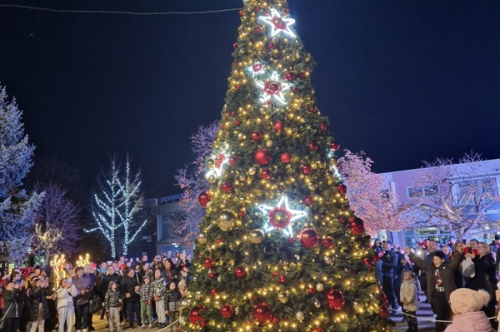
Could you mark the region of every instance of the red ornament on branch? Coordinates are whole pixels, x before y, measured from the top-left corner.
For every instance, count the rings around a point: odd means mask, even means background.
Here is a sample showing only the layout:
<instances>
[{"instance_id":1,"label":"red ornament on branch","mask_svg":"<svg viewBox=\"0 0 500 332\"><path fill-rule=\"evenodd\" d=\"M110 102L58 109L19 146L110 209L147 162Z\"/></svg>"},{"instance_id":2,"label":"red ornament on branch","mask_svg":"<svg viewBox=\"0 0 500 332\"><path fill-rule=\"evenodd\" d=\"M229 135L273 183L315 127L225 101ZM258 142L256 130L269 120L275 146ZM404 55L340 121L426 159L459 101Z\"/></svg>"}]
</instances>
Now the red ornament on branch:
<instances>
[{"instance_id":1,"label":"red ornament on branch","mask_svg":"<svg viewBox=\"0 0 500 332\"><path fill-rule=\"evenodd\" d=\"M202 207L206 207L208 203L211 199L211 194L210 196L209 192L203 192L201 193L200 193L198 201L199 203Z\"/></svg>"},{"instance_id":2,"label":"red ornament on branch","mask_svg":"<svg viewBox=\"0 0 500 332\"><path fill-rule=\"evenodd\" d=\"M233 312L233 307L229 304L225 304L221 309L221 315L225 318L230 318L232 316Z\"/></svg>"},{"instance_id":3,"label":"red ornament on branch","mask_svg":"<svg viewBox=\"0 0 500 332\"><path fill-rule=\"evenodd\" d=\"M312 197L313 196L307 196L307 198L306 196L304 200L306 204L306 205L310 205L314 203L314 201Z\"/></svg>"},{"instance_id":4,"label":"red ornament on branch","mask_svg":"<svg viewBox=\"0 0 500 332\"><path fill-rule=\"evenodd\" d=\"M268 169L264 169L263 171L262 169L261 176L263 179L267 179L271 178L272 174L272 172Z\"/></svg>"},{"instance_id":5,"label":"red ornament on branch","mask_svg":"<svg viewBox=\"0 0 500 332\"><path fill-rule=\"evenodd\" d=\"M308 145L309 149L309 150L316 151L317 151L319 147L317 143L318 142L312 141L311 142L310 141Z\"/></svg>"},{"instance_id":6,"label":"red ornament on branch","mask_svg":"<svg viewBox=\"0 0 500 332\"><path fill-rule=\"evenodd\" d=\"M323 332L325 331L321 328L315 328L311 331L314 332Z\"/></svg>"},{"instance_id":7,"label":"red ornament on branch","mask_svg":"<svg viewBox=\"0 0 500 332\"><path fill-rule=\"evenodd\" d=\"M220 168L224 162L226 158L224 154L220 154L215 157L215 161L214 163L216 168Z\"/></svg>"},{"instance_id":8,"label":"red ornament on branch","mask_svg":"<svg viewBox=\"0 0 500 332\"><path fill-rule=\"evenodd\" d=\"M258 140L262 139L262 135L259 131L255 131L251 133L251 139L255 141L260 141Z\"/></svg>"},{"instance_id":9,"label":"red ornament on branch","mask_svg":"<svg viewBox=\"0 0 500 332\"><path fill-rule=\"evenodd\" d=\"M329 308L337 311L342 309L345 303L345 299L343 294L340 290L332 289L327 294L327 300Z\"/></svg>"},{"instance_id":10,"label":"red ornament on branch","mask_svg":"<svg viewBox=\"0 0 500 332\"><path fill-rule=\"evenodd\" d=\"M285 163L285 164L290 162L292 158L290 154L286 152L282 154L280 158L283 163Z\"/></svg>"},{"instance_id":11,"label":"red ornament on branch","mask_svg":"<svg viewBox=\"0 0 500 332\"><path fill-rule=\"evenodd\" d=\"M296 78L295 74L294 74L291 72L287 72L284 76L284 80L287 81L291 81L295 79Z\"/></svg>"},{"instance_id":12,"label":"red ornament on branch","mask_svg":"<svg viewBox=\"0 0 500 332\"><path fill-rule=\"evenodd\" d=\"M379 306L379 311L380 317L385 319L389 317L389 311L387 307L382 305Z\"/></svg>"},{"instance_id":13,"label":"red ornament on branch","mask_svg":"<svg viewBox=\"0 0 500 332\"><path fill-rule=\"evenodd\" d=\"M282 132L285 126L284 122L280 121L277 121L274 126L275 130L280 133Z\"/></svg>"},{"instance_id":14,"label":"red ornament on branch","mask_svg":"<svg viewBox=\"0 0 500 332\"><path fill-rule=\"evenodd\" d=\"M203 320L203 316L202 318L201 311L203 311L207 309L203 306L194 306L189 313L189 318L191 323L197 325L197 324L202 322Z\"/></svg>"},{"instance_id":15,"label":"red ornament on branch","mask_svg":"<svg viewBox=\"0 0 500 332\"><path fill-rule=\"evenodd\" d=\"M301 172L306 175L311 174L312 170L312 168L310 164L307 163L301 166Z\"/></svg>"},{"instance_id":16,"label":"red ornament on branch","mask_svg":"<svg viewBox=\"0 0 500 332\"><path fill-rule=\"evenodd\" d=\"M268 303L262 302L260 303L259 303L254 307L253 314L255 321L260 322L264 322L271 321L273 316L272 315L272 310Z\"/></svg>"},{"instance_id":17,"label":"red ornament on branch","mask_svg":"<svg viewBox=\"0 0 500 332\"><path fill-rule=\"evenodd\" d=\"M340 146L341 145L337 142L335 141L331 141L333 142L330 142L330 146L331 150L335 151L339 150Z\"/></svg>"},{"instance_id":18,"label":"red ornament on branch","mask_svg":"<svg viewBox=\"0 0 500 332\"><path fill-rule=\"evenodd\" d=\"M347 191L347 187L343 184L341 184L337 186L337 189L340 194L345 195Z\"/></svg>"},{"instance_id":19,"label":"red ornament on branch","mask_svg":"<svg viewBox=\"0 0 500 332\"><path fill-rule=\"evenodd\" d=\"M350 220L350 224L351 230L354 235L361 235L364 231L364 223L362 219L355 217L351 217Z\"/></svg>"},{"instance_id":20,"label":"red ornament on branch","mask_svg":"<svg viewBox=\"0 0 500 332\"><path fill-rule=\"evenodd\" d=\"M271 158L271 156L270 152L266 149L259 149L255 154L255 162L261 165L267 165L269 162Z\"/></svg>"},{"instance_id":21,"label":"red ornament on branch","mask_svg":"<svg viewBox=\"0 0 500 332\"><path fill-rule=\"evenodd\" d=\"M209 274L209 278L211 279L215 278L215 273L214 272L210 272Z\"/></svg>"},{"instance_id":22,"label":"red ornament on branch","mask_svg":"<svg viewBox=\"0 0 500 332\"><path fill-rule=\"evenodd\" d=\"M300 240L303 246L307 248L311 248L315 247L318 243L319 241L319 237L317 233L314 229L310 228L306 228L301 231L300 236Z\"/></svg>"},{"instance_id":23,"label":"red ornament on branch","mask_svg":"<svg viewBox=\"0 0 500 332\"><path fill-rule=\"evenodd\" d=\"M334 246L334 242L332 238L328 237L329 238L324 238L322 241L323 248L324 247L328 249L330 249Z\"/></svg>"},{"instance_id":24,"label":"red ornament on branch","mask_svg":"<svg viewBox=\"0 0 500 332\"><path fill-rule=\"evenodd\" d=\"M229 159L229 165L232 166L233 166L237 163L238 159L236 156L231 156Z\"/></svg>"},{"instance_id":25,"label":"red ornament on branch","mask_svg":"<svg viewBox=\"0 0 500 332\"><path fill-rule=\"evenodd\" d=\"M238 43L234 43L233 46L235 48L239 47L238 46Z\"/></svg>"},{"instance_id":26,"label":"red ornament on branch","mask_svg":"<svg viewBox=\"0 0 500 332\"><path fill-rule=\"evenodd\" d=\"M284 275L280 275L280 279L279 277L281 283L285 283L286 281L286 277Z\"/></svg>"},{"instance_id":27,"label":"red ornament on branch","mask_svg":"<svg viewBox=\"0 0 500 332\"><path fill-rule=\"evenodd\" d=\"M232 190L232 186L229 182L225 182L223 183L222 183L221 187L222 191L226 193L230 193Z\"/></svg>"},{"instance_id":28,"label":"red ornament on branch","mask_svg":"<svg viewBox=\"0 0 500 332\"><path fill-rule=\"evenodd\" d=\"M247 273L244 267L236 267L235 272L236 277L239 278L243 278L247 276Z\"/></svg>"},{"instance_id":29,"label":"red ornament on branch","mask_svg":"<svg viewBox=\"0 0 500 332\"><path fill-rule=\"evenodd\" d=\"M324 132L327 131L327 125L323 123L320 123L320 131Z\"/></svg>"},{"instance_id":30,"label":"red ornament on branch","mask_svg":"<svg viewBox=\"0 0 500 332\"><path fill-rule=\"evenodd\" d=\"M213 258L209 257L207 257L206 259L205 257L204 264L205 268L210 269L214 267L215 265L215 260Z\"/></svg>"}]
</instances>

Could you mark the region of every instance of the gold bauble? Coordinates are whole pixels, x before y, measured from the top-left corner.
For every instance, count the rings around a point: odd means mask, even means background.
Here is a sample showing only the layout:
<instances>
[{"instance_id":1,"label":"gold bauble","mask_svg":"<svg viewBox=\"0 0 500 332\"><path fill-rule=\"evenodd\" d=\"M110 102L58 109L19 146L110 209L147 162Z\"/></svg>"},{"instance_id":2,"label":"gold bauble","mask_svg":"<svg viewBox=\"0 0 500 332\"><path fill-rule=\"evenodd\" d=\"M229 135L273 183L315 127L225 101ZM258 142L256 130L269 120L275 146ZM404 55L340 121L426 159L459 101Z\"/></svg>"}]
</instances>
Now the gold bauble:
<instances>
[{"instance_id":1,"label":"gold bauble","mask_svg":"<svg viewBox=\"0 0 500 332\"><path fill-rule=\"evenodd\" d=\"M234 213L228 210L223 210L219 215L219 216L217 224L219 228L223 231L227 231L234 227L235 223L235 218Z\"/></svg>"},{"instance_id":2,"label":"gold bauble","mask_svg":"<svg viewBox=\"0 0 500 332\"><path fill-rule=\"evenodd\" d=\"M246 135L242 133L239 133L238 135L238 139L241 140L245 140L246 139Z\"/></svg>"},{"instance_id":3,"label":"gold bauble","mask_svg":"<svg viewBox=\"0 0 500 332\"><path fill-rule=\"evenodd\" d=\"M266 140L266 147L271 148L273 145L273 141L272 140L268 140L267 142Z\"/></svg>"},{"instance_id":4,"label":"gold bauble","mask_svg":"<svg viewBox=\"0 0 500 332\"><path fill-rule=\"evenodd\" d=\"M314 304L318 309L321 305L321 303L316 299L314 303Z\"/></svg>"},{"instance_id":5,"label":"gold bauble","mask_svg":"<svg viewBox=\"0 0 500 332\"><path fill-rule=\"evenodd\" d=\"M311 182L308 184L308 188L311 190L315 190L317 188L317 184L315 182Z\"/></svg>"},{"instance_id":6,"label":"gold bauble","mask_svg":"<svg viewBox=\"0 0 500 332\"><path fill-rule=\"evenodd\" d=\"M201 291L196 291L195 294L195 298L196 300L200 300L202 298L202 294Z\"/></svg>"},{"instance_id":7,"label":"gold bauble","mask_svg":"<svg viewBox=\"0 0 500 332\"><path fill-rule=\"evenodd\" d=\"M204 233L200 233L198 236L198 243L203 244L205 244L207 241L206 235Z\"/></svg>"},{"instance_id":8,"label":"gold bauble","mask_svg":"<svg viewBox=\"0 0 500 332\"><path fill-rule=\"evenodd\" d=\"M221 309L222 305L220 301L219 300L215 300L213 303L213 306L218 309Z\"/></svg>"},{"instance_id":9,"label":"gold bauble","mask_svg":"<svg viewBox=\"0 0 500 332\"><path fill-rule=\"evenodd\" d=\"M296 313L296 317L298 321L299 319L299 322L302 322L304 320L304 316L305 317L303 312L300 311Z\"/></svg>"},{"instance_id":10,"label":"gold bauble","mask_svg":"<svg viewBox=\"0 0 500 332\"><path fill-rule=\"evenodd\" d=\"M282 303L286 303L289 299L288 294L285 292L280 292L278 295L278 300Z\"/></svg>"},{"instance_id":11,"label":"gold bauble","mask_svg":"<svg viewBox=\"0 0 500 332\"><path fill-rule=\"evenodd\" d=\"M187 301L184 299L180 301L179 304L179 309L182 308L187 307Z\"/></svg>"},{"instance_id":12,"label":"gold bauble","mask_svg":"<svg viewBox=\"0 0 500 332\"><path fill-rule=\"evenodd\" d=\"M214 168L215 164L214 165L214 160L211 159L207 161L206 166L211 169Z\"/></svg>"},{"instance_id":13,"label":"gold bauble","mask_svg":"<svg viewBox=\"0 0 500 332\"><path fill-rule=\"evenodd\" d=\"M265 238L265 234L262 230L258 229L255 229L251 231L249 236L250 240L251 243L257 244L261 243L264 239Z\"/></svg>"},{"instance_id":14,"label":"gold bauble","mask_svg":"<svg viewBox=\"0 0 500 332\"><path fill-rule=\"evenodd\" d=\"M215 183L217 180L217 176L214 174L210 172L208 173L207 173L205 177L207 181L211 184Z\"/></svg>"},{"instance_id":15,"label":"gold bauble","mask_svg":"<svg viewBox=\"0 0 500 332\"><path fill-rule=\"evenodd\" d=\"M334 262L334 258L329 256L327 256L324 258L326 263L330 265L332 265Z\"/></svg>"},{"instance_id":16,"label":"gold bauble","mask_svg":"<svg viewBox=\"0 0 500 332\"><path fill-rule=\"evenodd\" d=\"M246 180L246 176L245 175L241 175L239 178L240 181L245 181Z\"/></svg>"},{"instance_id":17,"label":"gold bauble","mask_svg":"<svg viewBox=\"0 0 500 332\"><path fill-rule=\"evenodd\" d=\"M250 175L254 175L256 173L256 169L255 167L251 167L248 171L248 172Z\"/></svg>"},{"instance_id":18,"label":"gold bauble","mask_svg":"<svg viewBox=\"0 0 500 332\"><path fill-rule=\"evenodd\" d=\"M324 290L324 285L320 283L318 283L317 285L316 283L315 289L316 287L316 291L321 292L325 291Z\"/></svg>"},{"instance_id":19,"label":"gold bauble","mask_svg":"<svg viewBox=\"0 0 500 332\"><path fill-rule=\"evenodd\" d=\"M217 280L220 284L221 280L221 276L218 276L217 279Z\"/></svg>"}]
</instances>

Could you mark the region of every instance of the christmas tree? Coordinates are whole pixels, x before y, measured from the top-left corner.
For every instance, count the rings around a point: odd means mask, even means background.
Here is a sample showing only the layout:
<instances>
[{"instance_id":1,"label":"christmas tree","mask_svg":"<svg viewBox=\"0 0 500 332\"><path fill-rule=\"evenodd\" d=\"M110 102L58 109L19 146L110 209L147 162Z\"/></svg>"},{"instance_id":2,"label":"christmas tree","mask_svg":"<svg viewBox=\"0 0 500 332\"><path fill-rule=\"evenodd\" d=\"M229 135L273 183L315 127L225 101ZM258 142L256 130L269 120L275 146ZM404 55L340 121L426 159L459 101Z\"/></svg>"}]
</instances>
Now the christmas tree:
<instances>
[{"instance_id":1,"label":"christmas tree","mask_svg":"<svg viewBox=\"0 0 500 332\"><path fill-rule=\"evenodd\" d=\"M211 185L210 190L199 195L199 203L206 208L195 250L193 280L190 286L191 294L181 302L184 331L386 331L391 329L385 297L375 279L373 264L377 257L369 247L369 238L364 231L363 222L349 210L345 187L337 170L335 153L340 147L328 131L328 119L321 115L316 103L310 78L315 62L298 37L285 0L246 0L241 14L238 42L234 44L234 60L220 128L213 143L213 151L206 161L206 177Z\"/></svg>"}]
</instances>

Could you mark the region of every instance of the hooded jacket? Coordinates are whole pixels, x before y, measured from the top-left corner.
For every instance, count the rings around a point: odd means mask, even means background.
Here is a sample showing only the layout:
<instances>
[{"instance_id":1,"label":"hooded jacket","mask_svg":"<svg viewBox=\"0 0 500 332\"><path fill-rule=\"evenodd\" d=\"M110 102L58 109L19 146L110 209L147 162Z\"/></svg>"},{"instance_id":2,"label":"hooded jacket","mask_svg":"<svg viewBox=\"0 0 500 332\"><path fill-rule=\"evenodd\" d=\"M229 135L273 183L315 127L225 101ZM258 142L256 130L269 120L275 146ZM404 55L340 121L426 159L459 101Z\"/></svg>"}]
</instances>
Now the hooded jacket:
<instances>
[{"instance_id":1,"label":"hooded jacket","mask_svg":"<svg viewBox=\"0 0 500 332\"><path fill-rule=\"evenodd\" d=\"M487 318L485 313L482 311L478 311L476 312L471 312L454 316L452 323L446 328L445 332L496 332L492 328Z\"/></svg>"},{"instance_id":2,"label":"hooded jacket","mask_svg":"<svg viewBox=\"0 0 500 332\"><path fill-rule=\"evenodd\" d=\"M29 322L37 321L39 304L42 303L43 315L43 319L46 320L50 318L50 313L46 297L52 295L53 293L52 289L48 288L36 287L38 288L32 288L28 289L29 303L28 301L29 313L28 311L29 317Z\"/></svg>"},{"instance_id":3,"label":"hooded jacket","mask_svg":"<svg viewBox=\"0 0 500 332\"><path fill-rule=\"evenodd\" d=\"M110 281L109 283L107 292L106 292L104 300L105 308L108 309L115 307L119 307L121 306L120 302L121 294L119 290L118 286L114 281ZM117 288L113 291L111 286L116 284Z\"/></svg>"},{"instance_id":4,"label":"hooded jacket","mask_svg":"<svg viewBox=\"0 0 500 332\"><path fill-rule=\"evenodd\" d=\"M158 298L160 299L158 300L164 300L166 295L166 287L165 280L163 277L159 277L161 278L154 280L152 283L154 295L155 293Z\"/></svg>"},{"instance_id":5,"label":"hooded jacket","mask_svg":"<svg viewBox=\"0 0 500 332\"><path fill-rule=\"evenodd\" d=\"M139 293L141 302L145 302L153 299L153 294L154 288L152 284L150 283L146 284L142 284L140 287L140 291Z\"/></svg>"},{"instance_id":6,"label":"hooded jacket","mask_svg":"<svg viewBox=\"0 0 500 332\"><path fill-rule=\"evenodd\" d=\"M4 304L4 308L3 313L5 316L5 318L17 318L21 316L21 308L19 304L20 299L20 292L19 290L14 288L13 290L9 291L10 290L5 290L3 294Z\"/></svg>"},{"instance_id":7,"label":"hooded jacket","mask_svg":"<svg viewBox=\"0 0 500 332\"><path fill-rule=\"evenodd\" d=\"M403 280L402 285L401 283L400 298L401 302L406 301L410 303L408 304L403 304L403 309L405 310L412 311L414 312L418 310L418 303L417 288L414 280L412 279L410 280Z\"/></svg>"},{"instance_id":8,"label":"hooded jacket","mask_svg":"<svg viewBox=\"0 0 500 332\"><path fill-rule=\"evenodd\" d=\"M57 309L71 305L72 307L73 305L73 299L77 294L78 296L78 291L75 285L73 283L70 288L67 289L62 287L58 288L56 292L57 305Z\"/></svg>"}]
</instances>

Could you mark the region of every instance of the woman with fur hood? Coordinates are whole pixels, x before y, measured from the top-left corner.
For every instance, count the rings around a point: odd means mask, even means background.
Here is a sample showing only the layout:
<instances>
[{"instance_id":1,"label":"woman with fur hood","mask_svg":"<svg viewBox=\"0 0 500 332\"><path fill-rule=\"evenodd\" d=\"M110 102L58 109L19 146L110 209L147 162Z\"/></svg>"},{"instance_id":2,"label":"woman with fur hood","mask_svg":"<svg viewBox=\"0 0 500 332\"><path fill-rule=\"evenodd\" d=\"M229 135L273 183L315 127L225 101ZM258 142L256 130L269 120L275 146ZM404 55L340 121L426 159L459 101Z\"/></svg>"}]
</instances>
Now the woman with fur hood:
<instances>
[{"instance_id":1,"label":"woman with fur hood","mask_svg":"<svg viewBox=\"0 0 500 332\"><path fill-rule=\"evenodd\" d=\"M450 303L452 311L455 315L451 324L446 328L445 332L495 332L490 323L484 311L480 310L490 302L490 296L486 291L482 290L476 291L464 288L460 288L452 292L450 296Z\"/></svg>"}]
</instances>

